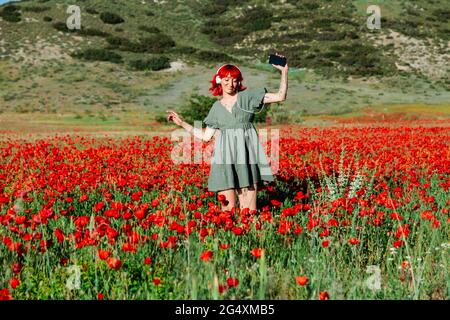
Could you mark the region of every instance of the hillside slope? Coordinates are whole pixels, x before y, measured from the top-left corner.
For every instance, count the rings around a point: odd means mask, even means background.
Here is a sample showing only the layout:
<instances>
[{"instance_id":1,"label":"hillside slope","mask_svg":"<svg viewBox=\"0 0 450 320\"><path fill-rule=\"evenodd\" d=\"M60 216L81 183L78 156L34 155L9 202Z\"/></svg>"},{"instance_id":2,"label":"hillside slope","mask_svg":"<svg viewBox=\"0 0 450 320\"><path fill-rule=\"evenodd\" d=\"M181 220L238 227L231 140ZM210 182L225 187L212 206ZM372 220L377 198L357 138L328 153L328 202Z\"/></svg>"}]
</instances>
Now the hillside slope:
<instances>
[{"instance_id":1,"label":"hillside slope","mask_svg":"<svg viewBox=\"0 0 450 320\"><path fill-rule=\"evenodd\" d=\"M208 0L164 1L132 0L125 1L97 0L73 1L41 0L37 1L22 1L0 7L0 111L6 113L54 113L75 115L74 121L99 118L113 123L128 114L146 114L147 119L153 119L166 108L182 106L191 93L208 94L208 82L219 64L230 61L242 66L245 80L253 86L265 86L276 91L279 82L277 72L266 63L267 53L277 51L288 56L291 69L289 98L284 105L293 114L345 114L369 105L413 103L446 104L449 100L450 10L446 9L445 1L379 1L381 12L381 30L369 30L366 25L368 1L249 1L225 0L220 2ZM69 4L77 4L81 9L81 30L68 31L65 22L69 15L66 11Z\"/></svg>"}]
</instances>

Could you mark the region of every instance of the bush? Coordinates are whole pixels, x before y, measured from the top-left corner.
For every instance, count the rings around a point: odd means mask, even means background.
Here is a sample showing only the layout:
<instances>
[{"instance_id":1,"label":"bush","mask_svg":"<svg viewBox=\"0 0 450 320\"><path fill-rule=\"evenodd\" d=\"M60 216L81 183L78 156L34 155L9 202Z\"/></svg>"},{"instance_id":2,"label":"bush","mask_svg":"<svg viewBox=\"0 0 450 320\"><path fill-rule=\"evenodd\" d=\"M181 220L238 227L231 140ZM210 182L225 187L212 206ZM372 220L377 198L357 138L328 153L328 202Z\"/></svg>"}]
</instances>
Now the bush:
<instances>
[{"instance_id":1,"label":"bush","mask_svg":"<svg viewBox=\"0 0 450 320\"><path fill-rule=\"evenodd\" d=\"M50 16L46 16L42 19L44 20L42 21L49 22L53 21L53 18L49 17Z\"/></svg>"},{"instance_id":2,"label":"bush","mask_svg":"<svg viewBox=\"0 0 450 320\"><path fill-rule=\"evenodd\" d=\"M153 34L153 35L142 38L137 42L133 42L126 38L121 37L111 36L106 39L110 46L112 48L124 51L128 51L138 53L163 53L166 49L171 48L175 46L175 42L168 36L163 34Z\"/></svg>"},{"instance_id":3,"label":"bush","mask_svg":"<svg viewBox=\"0 0 450 320\"><path fill-rule=\"evenodd\" d=\"M62 22L56 22L52 24L55 29L59 31L66 32L74 32L77 30L72 30L68 29L66 23Z\"/></svg>"},{"instance_id":4,"label":"bush","mask_svg":"<svg viewBox=\"0 0 450 320\"><path fill-rule=\"evenodd\" d=\"M44 12L50 10L50 7L43 7L35 6L31 6L29 7L23 7L22 10L26 12L30 12L39 13Z\"/></svg>"},{"instance_id":5,"label":"bush","mask_svg":"<svg viewBox=\"0 0 450 320\"><path fill-rule=\"evenodd\" d=\"M226 54L221 52L211 51L199 51L197 54L198 57L203 60L214 61L220 61L227 60L231 60L231 57Z\"/></svg>"},{"instance_id":6,"label":"bush","mask_svg":"<svg viewBox=\"0 0 450 320\"><path fill-rule=\"evenodd\" d=\"M130 65L133 69L138 70L150 70L155 71L163 69L170 68L170 60L168 57L164 56L160 56L158 57L144 60L142 59L134 60L130 61Z\"/></svg>"},{"instance_id":7,"label":"bush","mask_svg":"<svg viewBox=\"0 0 450 320\"><path fill-rule=\"evenodd\" d=\"M450 10L442 9L435 9L432 14L438 19L442 22L443 22L447 23L450 19Z\"/></svg>"},{"instance_id":8,"label":"bush","mask_svg":"<svg viewBox=\"0 0 450 320\"><path fill-rule=\"evenodd\" d=\"M82 28L79 30L77 30L77 33L81 35L90 36L94 36L105 37L109 36L109 33L97 29L89 28Z\"/></svg>"},{"instance_id":9,"label":"bush","mask_svg":"<svg viewBox=\"0 0 450 320\"><path fill-rule=\"evenodd\" d=\"M201 95L196 94L192 94L189 99L188 105L184 106L179 113L182 118L193 126L194 121L201 121L206 118L212 106L217 100L217 98ZM206 125L202 123L202 127L206 127Z\"/></svg>"},{"instance_id":10,"label":"bush","mask_svg":"<svg viewBox=\"0 0 450 320\"><path fill-rule=\"evenodd\" d=\"M200 9L200 13L205 16L207 17L220 15L227 11L227 5L222 3L213 2L213 3L206 4Z\"/></svg>"},{"instance_id":11,"label":"bush","mask_svg":"<svg viewBox=\"0 0 450 320\"><path fill-rule=\"evenodd\" d=\"M72 56L78 58L90 61L108 61L114 63L123 63L122 56L112 51L111 51L104 49L94 49L90 48L72 54Z\"/></svg>"},{"instance_id":12,"label":"bush","mask_svg":"<svg viewBox=\"0 0 450 320\"><path fill-rule=\"evenodd\" d=\"M104 23L111 24L116 24L123 23L125 20L117 14L109 12L103 12L100 14L100 18Z\"/></svg>"},{"instance_id":13,"label":"bush","mask_svg":"<svg viewBox=\"0 0 450 320\"><path fill-rule=\"evenodd\" d=\"M273 16L272 12L264 8L253 8L251 9L246 9L244 12L244 16L238 19L236 23L236 27L242 27L249 33L254 31L270 29Z\"/></svg>"},{"instance_id":14,"label":"bush","mask_svg":"<svg viewBox=\"0 0 450 320\"><path fill-rule=\"evenodd\" d=\"M144 38L140 38L139 49L144 50L140 52L148 52L161 53L165 51L166 49L170 48L175 47L176 44L170 36L163 34L152 34L154 35L144 37Z\"/></svg>"},{"instance_id":15,"label":"bush","mask_svg":"<svg viewBox=\"0 0 450 320\"><path fill-rule=\"evenodd\" d=\"M2 19L9 22L20 22L21 20L21 15L20 11L21 7L14 5L8 5L4 7L2 11L0 11L0 17L4 18Z\"/></svg>"},{"instance_id":16,"label":"bush","mask_svg":"<svg viewBox=\"0 0 450 320\"><path fill-rule=\"evenodd\" d=\"M119 49L131 47L131 41L126 38L114 36L108 36L106 39L106 41L110 44L111 48Z\"/></svg>"},{"instance_id":17,"label":"bush","mask_svg":"<svg viewBox=\"0 0 450 320\"><path fill-rule=\"evenodd\" d=\"M196 53L198 49L195 48L190 46L180 46L182 47L177 47L173 48L172 53L181 54L186 54L190 55Z\"/></svg>"},{"instance_id":18,"label":"bush","mask_svg":"<svg viewBox=\"0 0 450 320\"><path fill-rule=\"evenodd\" d=\"M82 27L81 29L68 29L66 23L62 22L55 22L57 23L53 23L53 26L56 30L64 32L74 32L80 35L87 36L96 36L105 37L109 36L109 33L96 29L90 28L86 28Z\"/></svg>"}]
</instances>

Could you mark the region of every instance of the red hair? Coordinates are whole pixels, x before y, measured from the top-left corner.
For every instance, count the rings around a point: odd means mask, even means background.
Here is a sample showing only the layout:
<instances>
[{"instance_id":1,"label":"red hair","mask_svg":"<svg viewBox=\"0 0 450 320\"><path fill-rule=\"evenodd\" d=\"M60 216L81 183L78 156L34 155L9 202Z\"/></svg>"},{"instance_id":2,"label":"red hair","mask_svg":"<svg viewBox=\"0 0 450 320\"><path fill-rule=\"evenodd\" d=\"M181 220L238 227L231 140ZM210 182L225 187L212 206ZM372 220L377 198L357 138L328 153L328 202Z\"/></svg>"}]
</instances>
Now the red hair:
<instances>
[{"instance_id":1,"label":"red hair","mask_svg":"<svg viewBox=\"0 0 450 320\"><path fill-rule=\"evenodd\" d=\"M216 84L216 79L217 75L221 79L226 77L229 75L233 78L238 80L237 92L242 91L243 91L248 88L242 85L242 83L243 79L241 71L235 66L230 64L226 64L219 68L218 73L214 74L213 78L211 81L212 85L209 89L209 91L211 91L214 96L219 96L223 95L222 87L221 84Z\"/></svg>"}]
</instances>

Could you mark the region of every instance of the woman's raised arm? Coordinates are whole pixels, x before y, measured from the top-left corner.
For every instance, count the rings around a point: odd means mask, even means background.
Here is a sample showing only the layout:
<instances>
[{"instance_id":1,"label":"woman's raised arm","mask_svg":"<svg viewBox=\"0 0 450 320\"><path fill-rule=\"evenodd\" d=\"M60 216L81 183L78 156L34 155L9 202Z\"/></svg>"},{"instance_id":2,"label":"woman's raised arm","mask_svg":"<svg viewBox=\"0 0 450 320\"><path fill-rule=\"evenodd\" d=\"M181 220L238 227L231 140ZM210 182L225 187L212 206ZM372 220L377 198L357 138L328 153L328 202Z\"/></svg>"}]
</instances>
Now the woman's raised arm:
<instances>
[{"instance_id":1,"label":"woman's raised arm","mask_svg":"<svg viewBox=\"0 0 450 320\"><path fill-rule=\"evenodd\" d=\"M276 93L269 93L269 92L264 95L263 102L264 104L268 104L278 102L285 101L287 96L288 82L288 64L286 63L284 67L280 65L276 65L272 64L275 68L281 71L281 79L280 88L278 92ZM279 55L283 58L285 56Z\"/></svg>"}]
</instances>

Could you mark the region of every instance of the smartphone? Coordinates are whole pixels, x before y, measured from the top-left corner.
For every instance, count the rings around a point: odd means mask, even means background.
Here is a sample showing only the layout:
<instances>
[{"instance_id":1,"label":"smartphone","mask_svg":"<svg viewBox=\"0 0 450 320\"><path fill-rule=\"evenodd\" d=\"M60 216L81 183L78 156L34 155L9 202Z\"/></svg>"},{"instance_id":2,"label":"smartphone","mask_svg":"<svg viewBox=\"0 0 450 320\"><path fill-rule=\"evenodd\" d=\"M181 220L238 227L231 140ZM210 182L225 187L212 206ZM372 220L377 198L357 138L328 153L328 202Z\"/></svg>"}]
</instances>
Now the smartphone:
<instances>
[{"instance_id":1,"label":"smartphone","mask_svg":"<svg viewBox=\"0 0 450 320\"><path fill-rule=\"evenodd\" d=\"M284 66L286 65L287 59L282 57L280 57L274 54L270 54L269 57L269 64L279 65Z\"/></svg>"}]
</instances>

